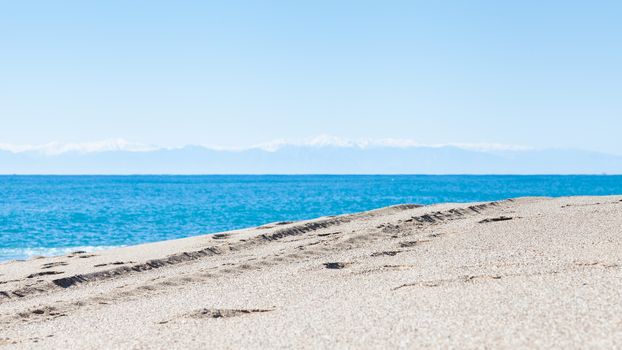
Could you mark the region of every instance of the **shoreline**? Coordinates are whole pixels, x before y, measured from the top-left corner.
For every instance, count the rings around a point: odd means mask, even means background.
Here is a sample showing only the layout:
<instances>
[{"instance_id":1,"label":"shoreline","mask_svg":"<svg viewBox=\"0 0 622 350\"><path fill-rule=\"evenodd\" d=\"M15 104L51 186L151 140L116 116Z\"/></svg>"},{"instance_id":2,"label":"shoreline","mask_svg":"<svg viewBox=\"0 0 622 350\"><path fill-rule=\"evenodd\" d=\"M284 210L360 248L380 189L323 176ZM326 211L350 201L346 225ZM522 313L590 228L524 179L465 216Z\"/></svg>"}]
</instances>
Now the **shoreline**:
<instances>
[{"instance_id":1,"label":"shoreline","mask_svg":"<svg viewBox=\"0 0 622 350\"><path fill-rule=\"evenodd\" d=\"M346 348L419 347L550 347L622 346L622 297L618 291L622 286L622 196L595 197L523 198L484 203L449 203L426 206L400 205L359 213L287 223L274 223L252 228L92 252L76 252L69 255L0 263L0 321L4 330L0 343L7 348L145 348L180 347L259 348L263 347ZM130 324L141 324L140 328L127 329Z\"/></svg>"}]
</instances>

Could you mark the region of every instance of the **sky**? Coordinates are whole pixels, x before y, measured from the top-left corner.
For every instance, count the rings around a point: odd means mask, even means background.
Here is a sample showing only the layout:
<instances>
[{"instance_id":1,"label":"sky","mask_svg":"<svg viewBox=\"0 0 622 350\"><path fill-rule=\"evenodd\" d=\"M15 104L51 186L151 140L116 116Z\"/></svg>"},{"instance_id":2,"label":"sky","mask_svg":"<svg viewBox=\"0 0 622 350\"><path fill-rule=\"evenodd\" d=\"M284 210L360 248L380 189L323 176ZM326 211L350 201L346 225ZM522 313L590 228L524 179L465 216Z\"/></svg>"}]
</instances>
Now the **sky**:
<instances>
[{"instance_id":1,"label":"sky","mask_svg":"<svg viewBox=\"0 0 622 350\"><path fill-rule=\"evenodd\" d=\"M622 2L618 1L265 1L23 1L0 1L0 143L18 145L57 142L90 142L113 139L170 147L192 144L227 147L244 147L277 139L297 140L324 134L353 139L407 139L420 144L483 143L517 145L540 148L576 148L622 155L622 20Z\"/></svg>"}]
</instances>

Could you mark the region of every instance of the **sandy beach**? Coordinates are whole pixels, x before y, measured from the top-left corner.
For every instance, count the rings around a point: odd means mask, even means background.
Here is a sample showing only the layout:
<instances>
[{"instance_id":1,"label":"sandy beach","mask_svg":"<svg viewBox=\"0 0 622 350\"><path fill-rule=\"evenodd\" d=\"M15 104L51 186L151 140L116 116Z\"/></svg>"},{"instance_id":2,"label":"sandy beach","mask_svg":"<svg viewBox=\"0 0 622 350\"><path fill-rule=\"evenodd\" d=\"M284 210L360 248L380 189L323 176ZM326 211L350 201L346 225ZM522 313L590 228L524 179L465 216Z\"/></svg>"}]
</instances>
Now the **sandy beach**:
<instances>
[{"instance_id":1,"label":"sandy beach","mask_svg":"<svg viewBox=\"0 0 622 350\"><path fill-rule=\"evenodd\" d=\"M243 230L90 253L76 252L66 256L0 263L0 348L12 349L159 349L374 348L622 348L622 196L602 197L526 198L487 203L447 204L429 206L401 205L368 212L291 223L281 222Z\"/></svg>"}]
</instances>

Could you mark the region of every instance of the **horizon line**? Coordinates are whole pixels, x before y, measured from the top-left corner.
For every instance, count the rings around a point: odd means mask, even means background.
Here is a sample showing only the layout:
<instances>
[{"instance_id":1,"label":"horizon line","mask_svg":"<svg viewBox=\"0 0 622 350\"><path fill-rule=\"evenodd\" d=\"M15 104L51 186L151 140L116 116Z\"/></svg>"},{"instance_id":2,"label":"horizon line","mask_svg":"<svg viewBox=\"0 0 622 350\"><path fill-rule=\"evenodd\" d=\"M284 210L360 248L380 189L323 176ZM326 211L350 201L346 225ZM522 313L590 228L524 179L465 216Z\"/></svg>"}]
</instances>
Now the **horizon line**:
<instances>
[{"instance_id":1,"label":"horizon line","mask_svg":"<svg viewBox=\"0 0 622 350\"><path fill-rule=\"evenodd\" d=\"M522 177L531 176L622 176L622 173L531 173L527 174L513 173L190 173L186 174L182 173L137 173L125 174L121 173L101 174L77 173L59 174L61 173L17 173L13 174L5 173L0 173L0 177L19 176L56 176L60 177L64 176L103 177L108 176L121 177L144 176L238 176L524 176Z\"/></svg>"}]
</instances>

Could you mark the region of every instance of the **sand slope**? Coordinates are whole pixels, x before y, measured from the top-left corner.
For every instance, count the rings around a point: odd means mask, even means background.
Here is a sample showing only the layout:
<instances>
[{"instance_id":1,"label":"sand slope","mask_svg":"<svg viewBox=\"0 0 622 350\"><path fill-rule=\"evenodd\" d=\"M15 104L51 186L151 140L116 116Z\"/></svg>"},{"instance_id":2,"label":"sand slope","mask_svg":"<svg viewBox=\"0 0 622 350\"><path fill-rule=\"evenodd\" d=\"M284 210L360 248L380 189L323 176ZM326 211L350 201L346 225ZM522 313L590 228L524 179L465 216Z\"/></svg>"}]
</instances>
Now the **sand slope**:
<instances>
[{"instance_id":1,"label":"sand slope","mask_svg":"<svg viewBox=\"0 0 622 350\"><path fill-rule=\"evenodd\" d=\"M622 348L622 196L603 197L527 198L490 203L425 206L402 205L363 213L292 223L277 223L251 229L98 252L0 264L0 347L36 349L65 348L87 349L237 348L518 348Z\"/></svg>"}]
</instances>

